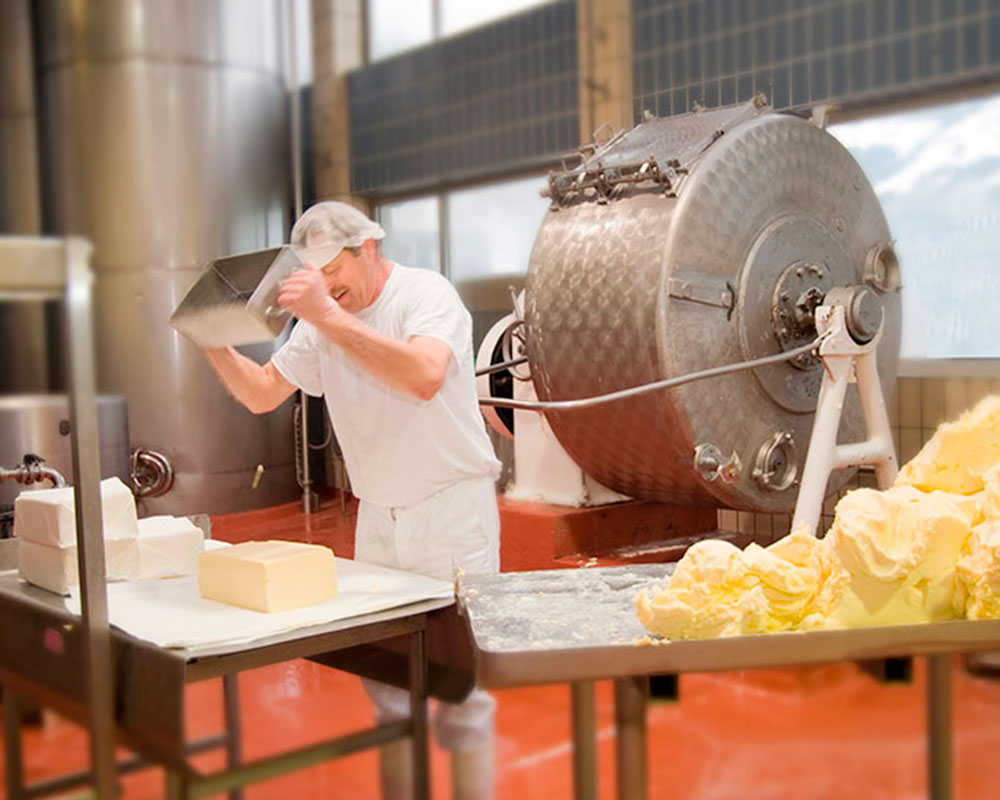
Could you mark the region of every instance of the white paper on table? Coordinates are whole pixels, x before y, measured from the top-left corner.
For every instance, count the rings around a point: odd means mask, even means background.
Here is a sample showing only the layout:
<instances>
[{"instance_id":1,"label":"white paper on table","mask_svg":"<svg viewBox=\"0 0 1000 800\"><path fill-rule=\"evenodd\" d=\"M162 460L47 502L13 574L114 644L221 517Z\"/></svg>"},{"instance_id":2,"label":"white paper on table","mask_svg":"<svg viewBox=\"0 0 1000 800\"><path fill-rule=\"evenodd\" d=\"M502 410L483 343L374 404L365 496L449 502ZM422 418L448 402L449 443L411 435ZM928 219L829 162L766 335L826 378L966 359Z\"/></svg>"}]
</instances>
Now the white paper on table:
<instances>
[{"instance_id":1,"label":"white paper on table","mask_svg":"<svg viewBox=\"0 0 1000 800\"><path fill-rule=\"evenodd\" d=\"M297 629L390 609L424 600L454 597L454 588L451 582L366 563L336 558L338 586L337 597L327 602L294 610L272 613L258 612L202 598L198 591L197 576L107 585L110 623L133 636L163 647L178 648L247 642ZM80 614L79 588L74 586L65 602L71 612Z\"/></svg>"}]
</instances>

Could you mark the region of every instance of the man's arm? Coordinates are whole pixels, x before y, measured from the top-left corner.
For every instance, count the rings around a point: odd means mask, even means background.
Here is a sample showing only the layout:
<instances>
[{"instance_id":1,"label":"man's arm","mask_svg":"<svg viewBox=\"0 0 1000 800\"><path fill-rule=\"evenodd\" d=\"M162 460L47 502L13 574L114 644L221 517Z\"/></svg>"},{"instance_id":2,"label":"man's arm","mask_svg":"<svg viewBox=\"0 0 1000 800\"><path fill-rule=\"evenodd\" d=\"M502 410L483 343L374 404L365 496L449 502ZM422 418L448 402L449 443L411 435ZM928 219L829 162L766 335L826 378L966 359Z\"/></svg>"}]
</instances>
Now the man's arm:
<instances>
[{"instance_id":1,"label":"man's arm","mask_svg":"<svg viewBox=\"0 0 1000 800\"><path fill-rule=\"evenodd\" d=\"M337 344L357 363L382 383L424 401L432 399L443 384L452 355L451 347L441 340L424 336L414 336L406 342L383 336L338 307L316 326L321 334Z\"/></svg>"},{"instance_id":2,"label":"man's arm","mask_svg":"<svg viewBox=\"0 0 1000 800\"><path fill-rule=\"evenodd\" d=\"M270 411L277 407L295 391L295 387L279 373L270 361L262 366L239 353L232 347L204 349L205 356L229 392L252 413L259 414Z\"/></svg>"},{"instance_id":3,"label":"man's arm","mask_svg":"<svg viewBox=\"0 0 1000 800\"><path fill-rule=\"evenodd\" d=\"M381 335L341 308L328 293L321 274L318 270L310 268L296 271L282 286L279 304L288 309L297 317L311 323L321 335L340 346L347 355L379 381L397 390L425 401L432 399L443 383L453 354L448 344L432 337L414 336L405 342Z\"/></svg>"}]
</instances>

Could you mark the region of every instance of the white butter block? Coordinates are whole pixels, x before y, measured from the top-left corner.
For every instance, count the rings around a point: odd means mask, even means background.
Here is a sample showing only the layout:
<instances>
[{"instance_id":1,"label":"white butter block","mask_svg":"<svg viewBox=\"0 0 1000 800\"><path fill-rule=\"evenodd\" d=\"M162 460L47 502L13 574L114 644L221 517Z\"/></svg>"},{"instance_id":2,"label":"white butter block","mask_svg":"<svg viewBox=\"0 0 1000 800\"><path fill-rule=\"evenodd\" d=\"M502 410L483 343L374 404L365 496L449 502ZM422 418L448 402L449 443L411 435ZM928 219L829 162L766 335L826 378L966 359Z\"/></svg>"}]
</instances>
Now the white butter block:
<instances>
[{"instance_id":1,"label":"white butter block","mask_svg":"<svg viewBox=\"0 0 1000 800\"><path fill-rule=\"evenodd\" d=\"M288 541L254 541L203 552L199 558L198 580L200 593L205 598L264 612L284 611L320 603L332 599L336 594L336 571L333 551L328 547Z\"/></svg>"},{"instance_id":2,"label":"white butter block","mask_svg":"<svg viewBox=\"0 0 1000 800\"><path fill-rule=\"evenodd\" d=\"M36 543L23 539L18 542L18 566L20 576L30 583L56 593L66 595L72 587L79 584L77 547L55 547ZM135 551L134 540L121 539L105 541L105 570L107 579L123 579L127 573L135 569Z\"/></svg>"},{"instance_id":3,"label":"white butter block","mask_svg":"<svg viewBox=\"0 0 1000 800\"><path fill-rule=\"evenodd\" d=\"M134 570L127 576L127 580L145 580L196 574L198 567L198 557L204 549L204 533L186 518L167 516L156 516L138 520L139 533L135 543L136 553Z\"/></svg>"},{"instance_id":4,"label":"white butter block","mask_svg":"<svg viewBox=\"0 0 1000 800\"><path fill-rule=\"evenodd\" d=\"M75 495L73 486L53 489L21 492L15 500L14 535L24 540L54 547L69 547L76 544ZM102 508L103 533L106 540L134 538L138 532L136 508L133 493L119 478L113 477L102 481L100 485Z\"/></svg>"}]
</instances>

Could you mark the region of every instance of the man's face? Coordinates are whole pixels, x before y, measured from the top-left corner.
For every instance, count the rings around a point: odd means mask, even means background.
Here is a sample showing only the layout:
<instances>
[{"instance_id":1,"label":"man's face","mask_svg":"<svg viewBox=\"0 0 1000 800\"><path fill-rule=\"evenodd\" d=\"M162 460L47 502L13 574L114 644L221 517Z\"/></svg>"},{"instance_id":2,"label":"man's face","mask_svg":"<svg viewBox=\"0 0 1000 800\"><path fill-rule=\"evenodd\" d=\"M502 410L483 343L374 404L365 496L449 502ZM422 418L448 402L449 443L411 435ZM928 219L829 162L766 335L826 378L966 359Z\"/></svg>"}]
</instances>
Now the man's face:
<instances>
[{"instance_id":1,"label":"man's face","mask_svg":"<svg viewBox=\"0 0 1000 800\"><path fill-rule=\"evenodd\" d=\"M333 259L320 268L329 293L345 311L355 313L367 307L373 303L378 294L375 282L375 271L368 262L363 252L357 256L349 250L344 249Z\"/></svg>"}]
</instances>

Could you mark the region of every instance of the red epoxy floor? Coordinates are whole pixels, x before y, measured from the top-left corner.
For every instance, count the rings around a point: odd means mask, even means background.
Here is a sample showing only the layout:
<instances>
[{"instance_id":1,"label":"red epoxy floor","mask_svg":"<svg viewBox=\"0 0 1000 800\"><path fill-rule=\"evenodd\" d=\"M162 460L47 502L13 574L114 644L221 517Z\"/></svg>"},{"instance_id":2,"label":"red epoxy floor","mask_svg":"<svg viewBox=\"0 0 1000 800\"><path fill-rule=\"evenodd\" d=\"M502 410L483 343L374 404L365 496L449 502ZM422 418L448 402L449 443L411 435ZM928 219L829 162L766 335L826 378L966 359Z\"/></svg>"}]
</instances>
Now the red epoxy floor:
<instances>
[{"instance_id":1,"label":"red epoxy floor","mask_svg":"<svg viewBox=\"0 0 1000 800\"><path fill-rule=\"evenodd\" d=\"M882 686L852 665L683 676L679 702L653 705L649 712L650 798L686 800L763 800L793 798L801 800L906 800L925 797L924 671L918 662L912 684ZM251 758L372 724L367 699L356 678L308 662L296 661L242 674L241 681L245 755ZM549 686L498 691L497 797L531 800L572 797L568 687ZM955 797L959 800L996 798L1000 779L1000 682L968 676L956 664L953 701L955 712ZM331 544L341 555L351 555L352 506L344 516L336 503L330 503L306 525L294 506L216 519L215 538L237 541L253 538L295 538ZM375 754L366 752L247 789L247 800L306 798L377 798ZM26 768L30 781L86 766L86 739L79 728L46 712L43 726L25 730ZM597 701L601 798L614 798L613 706L610 683L598 684ZM221 687L217 680L190 686L188 728L192 737L211 734L222 724ZM126 799L162 797L161 772L146 770L122 779ZM447 757L435 749L432 754L433 797L442 800L450 796ZM221 755L207 754L197 761L205 767L221 766Z\"/></svg>"}]
</instances>

